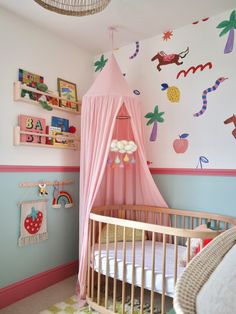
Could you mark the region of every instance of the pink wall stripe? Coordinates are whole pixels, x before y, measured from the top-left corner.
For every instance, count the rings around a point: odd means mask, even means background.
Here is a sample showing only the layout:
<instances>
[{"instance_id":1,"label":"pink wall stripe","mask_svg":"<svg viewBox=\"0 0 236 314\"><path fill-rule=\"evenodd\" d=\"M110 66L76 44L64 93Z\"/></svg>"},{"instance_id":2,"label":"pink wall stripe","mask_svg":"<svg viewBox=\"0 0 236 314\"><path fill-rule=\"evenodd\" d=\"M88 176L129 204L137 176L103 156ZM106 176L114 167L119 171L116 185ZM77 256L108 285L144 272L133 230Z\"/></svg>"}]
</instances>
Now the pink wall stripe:
<instances>
[{"instance_id":1,"label":"pink wall stripe","mask_svg":"<svg viewBox=\"0 0 236 314\"><path fill-rule=\"evenodd\" d=\"M32 294L48 287L77 273L78 271L78 260L62 265L56 267L47 271L38 274L0 289L0 309L9 305Z\"/></svg>"},{"instance_id":2,"label":"pink wall stripe","mask_svg":"<svg viewBox=\"0 0 236 314\"><path fill-rule=\"evenodd\" d=\"M80 167L78 166L40 166L20 165L0 165L0 172L78 172L80 171Z\"/></svg>"},{"instance_id":3,"label":"pink wall stripe","mask_svg":"<svg viewBox=\"0 0 236 314\"><path fill-rule=\"evenodd\" d=\"M236 176L236 169L199 169L181 168L150 168L151 173L154 174L162 174L181 175L186 175L205 176Z\"/></svg>"},{"instance_id":4,"label":"pink wall stripe","mask_svg":"<svg viewBox=\"0 0 236 314\"><path fill-rule=\"evenodd\" d=\"M236 176L236 169L200 169L180 168L150 168L150 172L153 174L162 174L183 175L187 175L208 176ZM0 172L80 172L80 166L39 166L19 165L0 165Z\"/></svg>"}]
</instances>

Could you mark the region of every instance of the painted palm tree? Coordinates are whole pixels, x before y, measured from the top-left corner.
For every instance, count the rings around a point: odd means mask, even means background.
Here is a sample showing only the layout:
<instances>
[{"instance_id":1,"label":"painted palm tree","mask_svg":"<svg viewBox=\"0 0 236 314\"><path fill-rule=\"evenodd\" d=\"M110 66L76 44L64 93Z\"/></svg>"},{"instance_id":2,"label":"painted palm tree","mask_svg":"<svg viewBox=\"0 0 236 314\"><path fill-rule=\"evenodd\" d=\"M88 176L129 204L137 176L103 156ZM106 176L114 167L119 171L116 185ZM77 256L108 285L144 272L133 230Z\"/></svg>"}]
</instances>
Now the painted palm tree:
<instances>
[{"instance_id":1,"label":"painted palm tree","mask_svg":"<svg viewBox=\"0 0 236 314\"><path fill-rule=\"evenodd\" d=\"M164 112L159 112L158 110L158 106L156 105L153 112L150 112L145 115L145 119L146 118L150 119L148 120L147 125L149 125L153 124L152 131L150 137L150 141L155 141L157 137L157 132L158 122L160 123L164 122L163 116Z\"/></svg>"},{"instance_id":2,"label":"painted palm tree","mask_svg":"<svg viewBox=\"0 0 236 314\"><path fill-rule=\"evenodd\" d=\"M230 16L229 20L225 20L218 24L217 28L223 28L219 36L222 36L229 32L228 37L224 51L225 55L227 53L231 53L233 49L234 43L234 31L236 28L236 11L234 10L233 10L230 15Z\"/></svg>"},{"instance_id":3,"label":"painted palm tree","mask_svg":"<svg viewBox=\"0 0 236 314\"><path fill-rule=\"evenodd\" d=\"M100 59L101 60L97 60L94 64L95 68L96 66L95 72L99 71L99 70L101 71L105 65L108 60L109 59L105 59L103 54Z\"/></svg>"}]
</instances>

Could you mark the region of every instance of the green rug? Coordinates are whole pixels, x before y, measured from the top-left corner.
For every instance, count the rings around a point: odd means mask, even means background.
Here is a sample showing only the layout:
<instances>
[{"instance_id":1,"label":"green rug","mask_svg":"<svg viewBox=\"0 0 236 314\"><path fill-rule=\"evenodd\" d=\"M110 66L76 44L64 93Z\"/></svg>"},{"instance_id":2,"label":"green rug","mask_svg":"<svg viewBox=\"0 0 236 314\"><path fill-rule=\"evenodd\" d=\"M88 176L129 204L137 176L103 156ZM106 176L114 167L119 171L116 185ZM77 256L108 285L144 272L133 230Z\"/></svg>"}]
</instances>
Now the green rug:
<instances>
[{"instance_id":1,"label":"green rug","mask_svg":"<svg viewBox=\"0 0 236 314\"><path fill-rule=\"evenodd\" d=\"M89 314L98 314L98 312L89 309L88 305L84 307L79 309L77 302L77 296L75 295L62 302L57 303L50 307L46 310L40 312L39 314L76 314L80 313ZM139 301L135 299L134 306L134 314L136 314L140 313L140 305ZM129 298L127 298L125 306L125 311L127 314L130 313L131 303ZM117 309L119 314L122 313L122 305L120 300L118 300L117 303ZM150 308L149 304L145 304L144 309L144 313L148 314L149 312L150 314ZM109 300L108 305L108 309L112 309L112 300ZM160 311L156 308L155 307L154 312L156 314L160 313Z\"/></svg>"}]
</instances>

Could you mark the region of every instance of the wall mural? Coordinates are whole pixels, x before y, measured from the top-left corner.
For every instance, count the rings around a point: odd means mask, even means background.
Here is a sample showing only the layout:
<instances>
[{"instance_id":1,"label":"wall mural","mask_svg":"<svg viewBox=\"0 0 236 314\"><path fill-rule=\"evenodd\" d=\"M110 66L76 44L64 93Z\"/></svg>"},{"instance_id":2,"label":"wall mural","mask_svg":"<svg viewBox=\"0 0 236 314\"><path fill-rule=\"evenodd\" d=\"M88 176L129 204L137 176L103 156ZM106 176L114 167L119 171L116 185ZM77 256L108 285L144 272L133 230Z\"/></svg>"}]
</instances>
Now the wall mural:
<instances>
[{"instance_id":1,"label":"wall mural","mask_svg":"<svg viewBox=\"0 0 236 314\"><path fill-rule=\"evenodd\" d=\"M231 53L233 49L234 43L234 31L236 28L236 11L234 10L233 10L230 15L229 20L225 20L218 24L217 28L223 28L223 29L219 35L220 37L228 33L228 36L226 44L224 50L224 54Z\"/></svg>"},{"instance_id":2,"label":"wall mural","mask_svg":"<svg viewBox=\"0 0 236 314\"><path fill-rule=\"evenodd\" d=\"M158 52L154 57L152 57L151 61L153 61L158 60L159 62L157 66L158 71L161 71L161 67L160 66L166 65L174 63L177 65L179 65L183 64L183 62L178 60L185 58L189 52L189 47L184 51L183 51L178 54L170 54L168 55L163 51Z\"/></svg>"},{"instance_id":3,"label":"wall mural","mask_svg":"<svg viewBox=\"0 0 236 314\"><path fill-rule=\"evenodd\" d=\"M203 105L202 106L201 110L193 115L194 117L198 117L204 114L207 108L207 95L208 93L216 90L222 82L223 82L227 79L229 78L221 77L216 80L215 85L210 88L207 88L207 89L203 91L202 98Z\"/></svg>"},{"instance_id":4,"label":"wall mural","mask_svg":"<svg viewBox=\"0 0 236 314\"><path fill-rule=\"evenodd\" d=\"M179 102L180 98L180 91L178 87L174 86L168 86L168 84L167 83L163 83L162 85L161 83L162 88L162 92L163 91L167 90L167 97L170 102Z\"/></svg>"},{"instance_id":5,"label":"wall mural","mask_svg":"<svg viewBox=\"0 0 236 314\"><path fill-rule=\"evenodd\" d=\"M178 79L181 74L183 74L185 78L190 72L193 74L198 70L203 71L207 66L210 70L212 67L212 62L208 62L203 65L204 64L200 64L197 66L192 66L186 70L182 70L177 73L176 79Z\"/></svg>"},{"instance_id":6,"label":"wall mural","mask_svg":"<svg viewBox=\"0 0 236 314\"><path fill-rule=\"evenodd\" d=\"M156 168L222 169L236 169L236 127L235 94L236 74L235 69L236 51L233 47L234 43L234 34L236 27L236 10L230 10L213 17L201 19L179 29L164 32L155 37L121 48L115 52L117 59L126 75L127 80L135 97L140 97L147 135L147 158L149 166ZM219 36L228 35L224 55L222 52L222 48L219 42ZM138 53L142 44L142 55ZM158 105L152 106L157 99ZM157 69L153 71L153 62ZM168 63L175 65L167 67ZM133 48L133 54L129 55Z\"/></svg>"},{"instance_id":7,"label":"wall mural","mask_svg":"<svg viewBox=\"0 0 236 314\"><path fill-rule=\"evenodd\" d=\"M164 122L164 120L162 116L164 115L164 112L159 112L158 106L156 105L153 112L150 112L145 115L146 116L144 117L149 119L147 123L147 125L153 125L149 141L156 141L157 137L158 122L160 123Z\"/></svg>"},{"instance_id":8,"label":"wall mural","mask_svg":"<svg viewBox=\"0 0 236 314\"><path fill-rule=\"evenodd\" d=\"M105 65L108 60L109 59L105 59L104 56L105 55L102 55L99 60L97 60L94 64L94 65L96 68L95 67L95 72L99 71L103 71L101 70L103 69Z\"/></svg>"}]
</instances>

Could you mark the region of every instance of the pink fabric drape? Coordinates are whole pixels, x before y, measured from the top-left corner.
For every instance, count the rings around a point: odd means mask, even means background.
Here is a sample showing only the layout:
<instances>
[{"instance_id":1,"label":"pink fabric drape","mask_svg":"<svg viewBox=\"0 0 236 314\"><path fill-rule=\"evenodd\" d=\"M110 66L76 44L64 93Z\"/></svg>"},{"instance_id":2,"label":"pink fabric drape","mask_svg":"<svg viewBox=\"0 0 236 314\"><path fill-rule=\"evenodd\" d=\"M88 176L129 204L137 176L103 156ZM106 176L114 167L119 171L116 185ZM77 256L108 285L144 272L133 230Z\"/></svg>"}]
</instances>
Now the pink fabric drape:
<instances>
[{"instance_id":1,"label":"pink fabric drape","mask_svg":"<svg viewBox=\"0 0 236 314\"><path fill-rule=\"evenodd\" d=\"M81 120L81 148L80 171L80 250L78 284L78 291L80 299L84 299L86 294L87 253L88 227L89 215L91 210L94 205L110 204L139 204L154 205L164 207L168 207L155 184L148 168L144 147L143 127L140 106L136 96L133 96L112 54L106 66L88 92L83 98ZM132 135L138 147L136 154L136 163L132 169L112 169L106 165L116 121L116 117L123 103L131 119ZM119 183L119 189L115 188L117 183Z\"/></svg>"}]
</instances>

